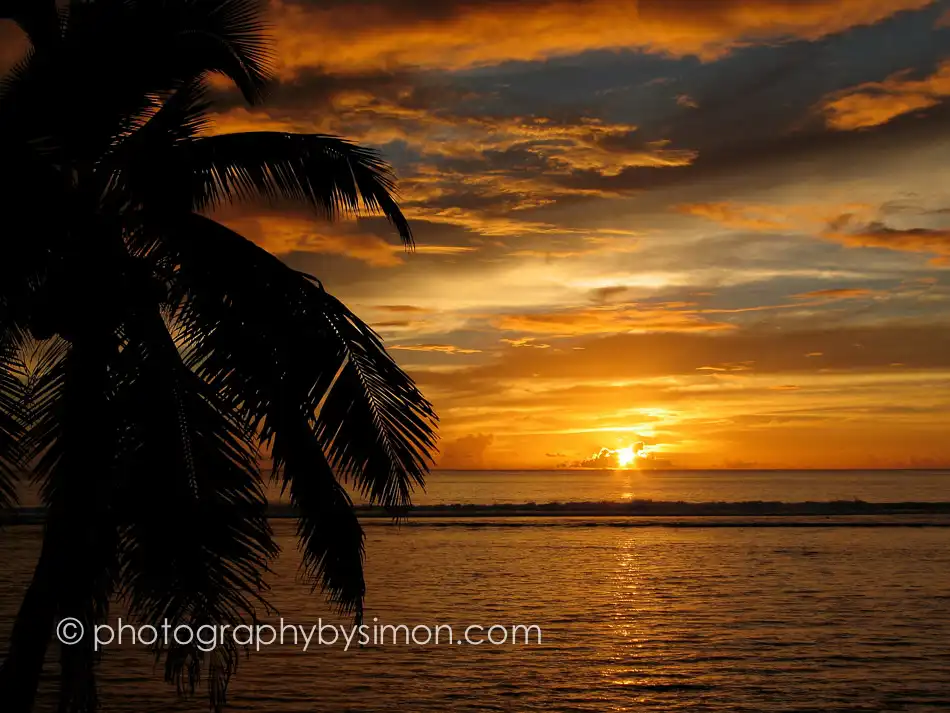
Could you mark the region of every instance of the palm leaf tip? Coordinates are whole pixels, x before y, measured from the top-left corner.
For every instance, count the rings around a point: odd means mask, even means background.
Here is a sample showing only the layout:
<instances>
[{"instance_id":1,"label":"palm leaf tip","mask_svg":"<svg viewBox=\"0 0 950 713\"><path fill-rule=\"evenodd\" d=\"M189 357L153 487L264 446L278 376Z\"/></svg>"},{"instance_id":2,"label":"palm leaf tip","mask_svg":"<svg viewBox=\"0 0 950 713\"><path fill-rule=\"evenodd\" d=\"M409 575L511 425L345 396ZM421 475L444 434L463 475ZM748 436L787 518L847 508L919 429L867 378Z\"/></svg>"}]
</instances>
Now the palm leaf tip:
<instances>
[{"instance_id":1,"label":"palm leaf tip","mask_svg":"<svg viewBox=\"0 0 950 713\"><path fill-rule=\"evenodd\" d=\"M190 186L196 209L202 210L224 204L262 198L268 201L287 201L309 204L330 220L343 216L359 216L365 213L381 214L395 227L404 245L411 249L414 245L412 230L395 197L396 180L394 171L377 150L362 147L340 138L322 134L294 134L282 132L243 132L204 136L174 149L180 157L175 164L181 172L176 183Z\"/></svg>"}]
</instances>

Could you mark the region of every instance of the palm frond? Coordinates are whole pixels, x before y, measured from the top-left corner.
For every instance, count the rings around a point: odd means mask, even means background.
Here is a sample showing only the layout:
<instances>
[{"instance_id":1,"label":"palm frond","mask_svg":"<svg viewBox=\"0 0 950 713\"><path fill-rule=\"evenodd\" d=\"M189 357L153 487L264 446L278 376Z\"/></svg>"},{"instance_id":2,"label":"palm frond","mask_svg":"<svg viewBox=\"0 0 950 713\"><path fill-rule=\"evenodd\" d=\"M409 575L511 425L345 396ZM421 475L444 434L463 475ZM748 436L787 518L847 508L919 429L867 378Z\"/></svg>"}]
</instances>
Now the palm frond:
<instances>
[{"instance_id":1,"label":"palm frond","mask_svg":"<svg viewBox=\"0 0 950 713\"><path fill-rule=\"evenodd\" d=\"M25 467L23 446L27 431L27 425L24 409L27 388L26 369L10 329L4 322L4 308L0 304L0 510L14 507L17 503L17 484Z\"/></svg>"},{"instance_id":2,"label":"palm frond","mask_svg":"<svg viewBox=\"0 0 950 713\"><path fill-rule=\"evenodd\" d=\"M313 588L321 588L330 602L343 614L355 614L359 622L362 616L365 585L363 573L364 534L348 494L336 478L319 444L310 431L300 427L302 422L296 427L276 428L272 452L275 473L296 511L299 546L303 556L302 568Z\"/></svg>"},{"instance_id":3,"label":"palm frond","mask_svg":"<svg viewBox=\"0 0 950 713\"><path fill-rule=\"evenodd\" d=\"M350 526L351 536L333 552L326 551L328 532L321 523L330 518L344 523L342 493L327 478L326 461L339 480L352 479L359 490L375 502L390 506L405 505L414 486L421 485L434 449L435 413L410 379L386 354L377 336L313 281L231 230L204 217L195 216L167 227L164 242L178 267L175 279L181 306L174 320L186 364L207 383L215 387L260 435L262 443L273 443L275 464L305 520L301 534L309 572L325 587L332 601L358 611L362 588L359 529ZM221 256L227 256L227 269L220 267Z\"/></svg>"},{"instance_id":4,"label":"palm frond","mask_svg":"<svg viewBox=\"0 0 950 713\"><path fill-rule=\"evenodd\" d=\"M121 93L132 91L147 93L195 79L209 72L219 73L234 81L249 103L258 103L271 78L274 53L263 15L265 4L260 0L165 0L161 2L117 0L93 0L76 4L71 8L64 34L72 42L81 46L83 58L94 61L94 66L113 76L126 76L133 82L127 87L112 86L112 90ZM121 61L116 61L116 50L126 50ZM99 54L88 42L98 38Z\"/></svg>"},{"instance_id":5,"label":"palm frond","mask_svg":"<svg viewBox=\"0 0 950 713\"><path fill-rule=\"evenodd\" d=\"M167 68L173 69L176 80L189 81L208 72L220 73L233 81L249 103L256 104L261 100L272 77L275 55L263 14L266 3L261 0L167 0L162 3L140 3L140 17L144 30L149 28L168 38Z\"/></svg>"},{"instance_id":6,"label":"palm frond","mask_svg":"<svg viewBox=\"0 0 950 713\"><path fill-rule=\"evenodd\" d=\"M179 178L190 185L196 209L203 210L223 203L256 199L297 201L312 206L328 218L365 213L381 213L389 220L407 246L413 245L411 229L394 198L395 182L393 171L377 152L336 137L317 134L308 135L273 132L248 132L204 137L181 145L174 159L177 166L188 171Z\"/></svg>"},{"instance_id":7,"label":"palm frond","mask_svg":"<svg viewBox=\"0 0 950 713\"><path fill-rule=\"evenodd\" d=\"M339 477L351 478L370 501L392 507L406 504L412 488L422 482L435 447L435 415L430 403L386 352L380 338L312 278L294 270L238 234L206 218L194 216L168 235L180 265L177 277L187 308L181 317L191 333L189 362L209 383L220 383L234 405L241 408L267 439L267 405L279 399L289 400L289 407L314 420L314 431ZM219 269L220 255L229 255L228 270ZM248 351L260 356L257 361L244 359Z\"/></svg>"},{"instance_id":8,"label":"palm frond","mask_svg":"<svg viewBox=\"0 0 950 713\"><path fill-rule=\"evenodd\" d=\"M436 418L431 405L421 394L412 380L390 357L377 334L331 295L314 285L323 317L330 327L331 340L345 357L336 381L326 394L316 416L317 434L328 454L331 463L338 472L353 477L363 493L373 502L389 507L401 507L409 504L413 487L423 485L435 445L434 426Z\"/></svg>"},{"instance_id":9,"label":"palm frond","mask_svg":"<svg viewBox=\"0 0 950 713\"><path fill-rule=\"evenodd\" d=\"M117 465L120 472L135 475L116 487L115 506L121 515L121 592L133 616L152 622L164 620L192 625L237 625L255 617L257 606L266 606L260 577L277 551L265 516L266 502L249 432L232 419L216 393L186 368L159 314L141 314L126 326L127 341L119 361L116 401L122 415ZM233 642L202 653L197 645L156 648L156 655L165 658L166 680L175 683L180 692L193 692L205 675L213 706L223 706L227 683L235 667L239 651Z\"/></svg>"}]
</instances>

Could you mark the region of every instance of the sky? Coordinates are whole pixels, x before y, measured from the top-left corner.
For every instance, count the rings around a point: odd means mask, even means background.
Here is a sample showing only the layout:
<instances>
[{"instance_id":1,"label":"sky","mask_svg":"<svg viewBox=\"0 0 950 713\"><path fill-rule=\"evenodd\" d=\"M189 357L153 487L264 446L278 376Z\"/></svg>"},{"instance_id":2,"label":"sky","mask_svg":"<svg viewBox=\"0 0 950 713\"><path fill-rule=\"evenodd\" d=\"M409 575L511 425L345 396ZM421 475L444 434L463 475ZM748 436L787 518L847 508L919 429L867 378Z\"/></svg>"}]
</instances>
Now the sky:
<instances>
[{"instance_id":1,"label":"sky","mask_svg":"<svg viewBox=\"0 0 950 713\"><path fill-rule=\"evenodd\" d=\"M858 468L950 466L950 95L950 2L927 0L440 0L271 0L279 79L266 106L250 109L224 90L214 118L216 132L263 130L333 133L380 149L398 172L401 204L413 226L418 248L407 254L386 222L372 217L326 225L303 210L257 207L222 210L217 216L297 268L314 274L380 333L440 413L442 438L438 465L447 468L549 468L586 462L598 452L645 444L645 451L682 468Z\"/></svg>"}]
</instances>

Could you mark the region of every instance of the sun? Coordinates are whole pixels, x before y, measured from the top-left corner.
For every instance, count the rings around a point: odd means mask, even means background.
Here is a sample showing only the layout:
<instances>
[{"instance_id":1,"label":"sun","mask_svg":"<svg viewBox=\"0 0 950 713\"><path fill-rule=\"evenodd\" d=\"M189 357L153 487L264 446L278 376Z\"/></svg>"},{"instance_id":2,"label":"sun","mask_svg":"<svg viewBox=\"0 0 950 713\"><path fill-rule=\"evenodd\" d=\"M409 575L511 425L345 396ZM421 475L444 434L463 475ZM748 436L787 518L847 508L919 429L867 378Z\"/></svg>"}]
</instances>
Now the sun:
<instances>
[{"instance_id":1,"label":"sun","mask_svg":"<svg viewBox=\"0 0 950 713\"><path fill-rule=\"evenodd\" d=\"M615 451L618 461L619 467L625 467L633 463L636 457L636 454L633 447L625 447Z\"/></svg>"}]
</instances>

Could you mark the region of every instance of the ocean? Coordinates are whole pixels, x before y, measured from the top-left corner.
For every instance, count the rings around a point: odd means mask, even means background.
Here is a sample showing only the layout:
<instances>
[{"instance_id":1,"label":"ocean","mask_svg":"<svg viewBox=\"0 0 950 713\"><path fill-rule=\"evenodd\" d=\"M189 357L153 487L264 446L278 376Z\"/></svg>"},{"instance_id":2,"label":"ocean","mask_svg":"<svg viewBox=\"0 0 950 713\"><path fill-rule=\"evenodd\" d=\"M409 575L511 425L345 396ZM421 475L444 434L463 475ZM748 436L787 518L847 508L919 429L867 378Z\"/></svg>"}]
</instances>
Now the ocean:
<instances>
[{"instance_id":1,"label":"ocean","mask_svg":"<svg viewBox=\"0 0 950 713\"><path fill-rule=\"evenodd\" d=\"M572 470L548 471L438 471L430 475L424 492L418 492L412 500L417 504L478 504L578 502L619 502L637 499L661 501L713 502L773 501L796 502L862 499L871 502L891 502L908 501L931 502L950 501L950 470L780 471Z\"/></svg>"},{"instance_id":2,"label":"ocean","mask_svg":"<svg viewBox=\"0 0 950 713\"><path fill-rule=\"evenodd\" d=\"M467 627L498 627L539 627L542 642L418 645L380 643L363 646L273 644L248 653L232 682L229 710L268 713L492 711L749 711L939 711L950 709L950 528L713 526L628 527L618 518L454 519L411 520L398 527L379 521L367 522L367 625L450 626L455 641ZM434 472L420 504L477 503L614 502L633 498L669 501L809 501L859 498L871 502L950 501L950 472L785 472ZM101 668L103 711L118 713L180 713L207 710L204 698L177 701L144 648L125 644L106 648ZM270 581L277 613L261 617L266 622L308 626L321 623L349 626L297 580L292 520L273 521L284 552ZM0 645L4 642L39 545L39 527L14 525L0 535ZM54 710L47 691L39 710Z\"/></svg>"}]
</instances>

